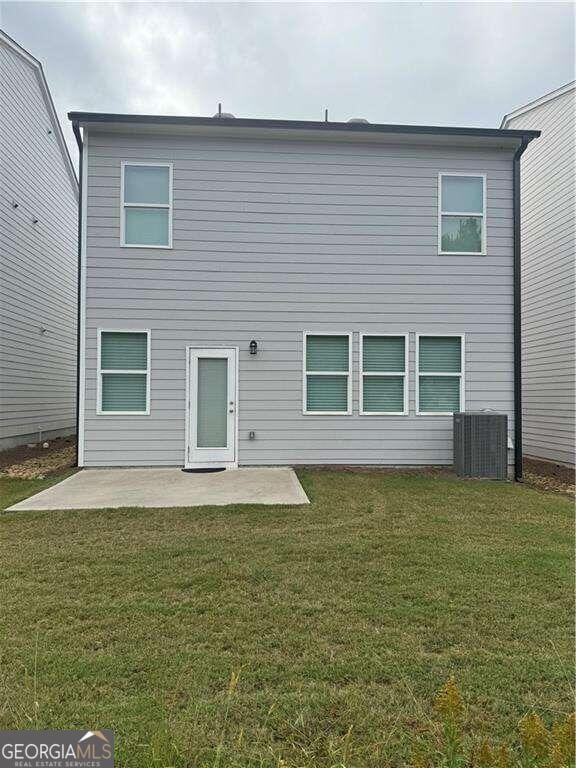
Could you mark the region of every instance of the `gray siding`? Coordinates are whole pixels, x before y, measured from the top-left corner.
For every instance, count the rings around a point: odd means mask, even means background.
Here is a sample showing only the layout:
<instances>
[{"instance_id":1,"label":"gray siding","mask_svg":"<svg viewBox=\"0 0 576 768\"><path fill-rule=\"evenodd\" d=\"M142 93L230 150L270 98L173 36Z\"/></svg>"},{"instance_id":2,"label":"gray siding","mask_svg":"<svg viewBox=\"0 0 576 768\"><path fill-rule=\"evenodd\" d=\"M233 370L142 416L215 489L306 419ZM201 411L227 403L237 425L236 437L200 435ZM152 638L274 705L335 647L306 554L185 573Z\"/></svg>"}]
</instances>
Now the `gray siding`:
<instances>
[{"instance_id":1,"label":"gray siding","mask_svg":"<svg viewBox=\"0 0 576 768\"><path fill-rule=\"evenodd\" d=\"M40 429L45 435L73 432L75 424L76 300L77 289L76 252L77 202L71 180L56 138L56 132L33 66L0 40L0 291L0 448L10 447L35 437ZM12 208L12 201L18 202L18 208Z\"/></svg>"},{"instance_id":2,"label":"gray siding","mask_svg":"<svg viewBox=\"0 0 576 768\"><path fill-rule=\"evenodd\" d=\"M574 367L575 323L575 183L574 178L575 156L575 88L509 121L506 127L515 128L541 129L543 135L528 148L522 160L522 230L523 396L524 451L527 455L570 464L574 463L575 384Z\"/></svg>"},{"instance_id":3,"label":"gray siding","mask_svg":"<svg viewBox=\"0 0 576 768\"><path fill-rule=\"evenodd\" d=\"M451 418L414 416L415 332L466 333L466 396L469 409L493 408L508 414L512 428L513 390L512 299L512 154L497 151L402 145L265 140L241 140L110 134L99 130L88 135L88 189L86 310L85 463L90 466L132 464L183 464L185 437L185 349L187 345L240 347L239 456L240 464L317 463L376 464L451 464ZM151 416L96 416L97 328L150 328L152 333ZM174 250L119 248L120 162L130 160L174 163ZM410 417L358 416L358 332L410 332ZM488 173L488 256L481 257L437 256L437 175L442 169ZM354 332L353 416L303 416L302 411L302 331ZM251 358L247 347L251 338L258 340L259 354ZM256 440L247 440L250 429L256 432Z\"/></svg>"}]
</instances>

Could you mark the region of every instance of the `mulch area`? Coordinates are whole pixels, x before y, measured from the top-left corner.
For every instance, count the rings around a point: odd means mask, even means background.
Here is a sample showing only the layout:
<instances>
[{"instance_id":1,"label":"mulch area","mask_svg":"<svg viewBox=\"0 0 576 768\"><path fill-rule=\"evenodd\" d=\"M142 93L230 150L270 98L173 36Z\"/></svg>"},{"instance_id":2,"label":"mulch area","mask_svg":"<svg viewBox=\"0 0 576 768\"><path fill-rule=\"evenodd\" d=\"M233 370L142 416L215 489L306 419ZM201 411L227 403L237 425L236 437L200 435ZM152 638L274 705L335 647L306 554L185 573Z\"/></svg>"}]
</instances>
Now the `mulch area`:
<instances>
[{"instance_id":1,"label":"mulch area","mask_svg":"<svg viewBox=\"0 0 576 768\"><path fill-rule=\"evenodd\" d=\"M65 469L75 466L76 458L76 436L71 436L47 441L48 447L43 447L43 443L39 443L31 447L24 445L0 452L0 476L25 479L41 479L60 472Z\"/></svg>"},{"instance_id":2,"label":"mulch area","mask_svg":"<svg viewBox=\"0 0 576 768\"><path fill-rule=\"evenodd\" d=\"M524 460L524 481L528 484L532 485L540 489L564 494L572 496L576 495L575 474L575 469L550 462L526 458Z\"/></svg>"}]
</instances>

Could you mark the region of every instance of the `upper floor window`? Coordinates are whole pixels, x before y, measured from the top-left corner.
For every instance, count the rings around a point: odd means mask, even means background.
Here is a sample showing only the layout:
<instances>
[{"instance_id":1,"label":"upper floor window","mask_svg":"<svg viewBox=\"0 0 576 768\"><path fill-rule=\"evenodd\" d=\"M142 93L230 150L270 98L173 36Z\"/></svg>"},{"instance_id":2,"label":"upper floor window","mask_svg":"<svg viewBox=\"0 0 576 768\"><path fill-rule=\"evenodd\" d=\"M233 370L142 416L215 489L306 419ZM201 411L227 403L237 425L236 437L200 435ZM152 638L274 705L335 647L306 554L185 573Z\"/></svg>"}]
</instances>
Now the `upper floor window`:
<instances>
[{"instance_id":1,"label":"upper floor window","mask_svg":"<svg viewBox=\"0 0 576 768\"><path fill-rule=\"evenodd\" d=\"M486 175L474 175L439 173L439 253L444 254L469 255L484 255L486 250Z\"/></svg>"},{"instance_id":2,"label":"upper floor window","mask_svg":"<svg viewBox=\"0 0 576 768\"><path fill-rule=\"evenodd\" d=\"M141 247L172 248L172 166L168 164L145 164L124 162L122 166L122 176L121 245L129 247Z\"/></svg>"}]
</instances>

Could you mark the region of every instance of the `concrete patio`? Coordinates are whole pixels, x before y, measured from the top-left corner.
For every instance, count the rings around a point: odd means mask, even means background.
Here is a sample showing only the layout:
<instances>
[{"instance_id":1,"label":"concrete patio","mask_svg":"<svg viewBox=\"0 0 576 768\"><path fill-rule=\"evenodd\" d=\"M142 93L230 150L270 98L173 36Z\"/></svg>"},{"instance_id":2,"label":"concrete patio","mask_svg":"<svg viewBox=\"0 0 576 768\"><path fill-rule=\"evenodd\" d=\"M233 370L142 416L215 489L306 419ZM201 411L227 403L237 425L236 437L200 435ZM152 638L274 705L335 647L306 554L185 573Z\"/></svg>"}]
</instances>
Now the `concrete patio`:
<instances>
[{"instance_id":1,"label":"concrete patio","mask_svg":"<svg viewBox=\"0 0 576 768\"><path fill-rule=\"evenodd\" d=\"M244 468L213 472L185 472L176 468L84 469L55 485L10 507L7 511L26 511L80 509L100 509L130 507L158 508L242 504L288 505L308 504L309 501L293 469L289 467Z\"/></svg>"}]
</instances>

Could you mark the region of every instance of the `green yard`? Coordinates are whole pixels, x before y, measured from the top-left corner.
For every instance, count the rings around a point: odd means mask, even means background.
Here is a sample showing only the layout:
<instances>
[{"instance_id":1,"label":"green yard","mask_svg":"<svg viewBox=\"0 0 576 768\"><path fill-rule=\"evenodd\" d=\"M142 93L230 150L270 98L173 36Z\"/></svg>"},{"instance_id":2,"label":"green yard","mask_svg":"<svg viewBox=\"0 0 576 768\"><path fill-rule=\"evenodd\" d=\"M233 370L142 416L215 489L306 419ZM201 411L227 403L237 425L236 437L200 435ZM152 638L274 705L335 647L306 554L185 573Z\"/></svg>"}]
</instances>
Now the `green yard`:
<instances>
[{"instance_id":1,"label":"green yard","mask_svg":"<svg viewBox=\"0 0 576 768\"><path fill-rule=\"evenodd\" d=\"M8 513L0 514L0 728L112 728L116 733L117 765L125 767L316 768L377 768L409 764L415 743L434 743L434 695L449 676L453 674L468 704L464 737L472 743L486 735L510 740L520 717L535 710L547 723L568 713L572 707L573 611L573 505L569 499L510 484L462 481L447 476L304 470L299 475L313 503L308 507L281 508L245 507L78 512ZM2 480L6 505L46 486L49 481Z\"/></svg>"}]
</instances>

